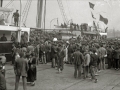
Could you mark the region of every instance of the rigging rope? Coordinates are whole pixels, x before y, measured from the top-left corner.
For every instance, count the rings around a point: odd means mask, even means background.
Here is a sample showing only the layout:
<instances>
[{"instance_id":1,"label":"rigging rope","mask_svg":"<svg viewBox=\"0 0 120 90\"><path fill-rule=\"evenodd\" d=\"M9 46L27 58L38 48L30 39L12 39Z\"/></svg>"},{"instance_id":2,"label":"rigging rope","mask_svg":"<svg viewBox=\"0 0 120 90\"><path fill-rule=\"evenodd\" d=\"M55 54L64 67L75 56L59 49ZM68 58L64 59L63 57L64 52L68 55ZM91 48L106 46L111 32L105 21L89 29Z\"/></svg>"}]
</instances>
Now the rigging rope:
<instances>
[{"instance_id":1,"label":"rigging rope","mask_svg":"<svg viewBox=\"0 0 120 90\"><path fill-rule=\"evenodd\" d=\"M66 23L65 15L64 14L63 9L61 5L60 0L59 0L59 4L61 9L62 16L63 14L64 22Z\"/></svg>"},{"instance_id":2,"label":"rigging rope","mask_svg":"<svg viewBox=\"0 0 120 90\"><path fill-rule=\"evenodd\" d=\"M46 12L46 0L45 0L44 9L44 32L45 30L45 24Z\"/></svg>"},{"instance_id":3,"label":"rigging rope","mask_svg":"<svg viewBox=\"0 0 120 90\"><path fill-rule=\"evenodd\" d=\"M33 0L30 0L30 2L27 13L24 21L24 26L25 24L27 19L28 13L29 12L32 1Z\"/></svg>"},{"instance_id":4,"label":"rigging rope","mask_svg":"<svg viewBox=\"0 0 120 90\"><path fill-rule=\"evenodd\" d=\"M61 12L62 18L63 16L63 20L67 25L68 23L67 16L66 16L64 8L61 0L57 0L58 2L59 7Z\"/></svg>"},{"instance_id":5,"label":"rigging rope","mask_svg":"<svg viewBox=\"0 0 120 90\"><path fill-rule=\"evenodd\" d=\"M6 8L15 0L11 0L5 7Z\"/></svg>"},{"instance_id":6,"label":"rigging rope","mask_svg":"<svg viewBox=\"0 0 120 90\"><path fill-rule=\"evenodd\" d=\"M65 18L63 14L61 6L59 0L57 0L60 10L64 23L65 21L66 23Z\"/></svg>"},{"instance_id":7,"label":"rigging rope","mask_svg":"<svg viewBox=\"0 0 120 90\"><path fill-rule=\"evenodd\" d=\"M67 5L70 17L72 20L70 9L68 4L68 0L66 0ZM68 21L68 23L69 23L69 22Z\"/></svg>"},{"instance_id":8,"label":"rigging rope","mask_svg":"<svg viewBox=\"0 0 120 90\"><path fill-rule=\"evenodd\" d=\"M26 14L29 8L30 0L27 0L27 2L22 13L22 18L23 16L22 20L23 22L25 15L26 17Z\"/></svg>"},{"instance_id":9,"label":"rigging rope","mask_svg":"<svg viewBox=\"0 0 120 90\"><path fill-rule=\"evenodd\" d=\"M67 25L68 23L68 21L64 8L61 0L60 0L61 6L63 10L63 12L66 22Z\"/></svg>"},{"instance_id":10,"label":"rigging rope","mask_svg":"<svg viewBox=\"0 0 120 90\"><path fill-rule=\"evenodd\" d=\"M23 16L25 12L28 4L29 0L27 0L27 1L23 10L22 14Z\"/></svg>"}]
</instances>

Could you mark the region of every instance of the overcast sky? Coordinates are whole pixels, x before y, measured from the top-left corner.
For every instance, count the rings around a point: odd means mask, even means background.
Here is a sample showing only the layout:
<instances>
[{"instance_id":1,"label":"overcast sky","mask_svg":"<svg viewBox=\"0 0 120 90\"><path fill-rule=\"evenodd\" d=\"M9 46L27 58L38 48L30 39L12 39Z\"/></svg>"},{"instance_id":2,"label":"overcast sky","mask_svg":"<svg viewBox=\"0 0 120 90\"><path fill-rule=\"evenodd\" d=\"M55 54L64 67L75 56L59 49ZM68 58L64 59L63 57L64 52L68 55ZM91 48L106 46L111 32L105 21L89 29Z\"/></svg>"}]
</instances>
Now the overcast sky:
<instances>
[{"instance_id":1,"label":"overcast sky","mask_svg":"<svg viewBox=\"0 0 120 90\"><path fill-rule=\"evenodd\" d=\"M91 11L92 11L94 15L97 19L97 20L95 21L100 23L101 27L102 27L106 26L101 22L99 22L99 14L101 14L103 17L108 18L108 25L109 29L113 29L113 26L116 29L120 29L120 0L62 0L62 1L66 15L68 20L72 19L74 23L80 24L83 23L89 23L87 24L92 25L93 20L91 16ZM50 28L50 21L55 18L58 18L59 24L63 23L63 19L60 10L57 0L47 0L46 17L46 28ZM37 0L32 0L32 5L31 3L30 11L29 11L26 23L27 27L36 27L36 21L37 5ZM15 0L9 7L10 8L14 8L14 12L17 8L19 11L19 0ZM90 9L89 5L89 1L90 2L94 4L95 4L94 10ZM23 10L27 0L22 0L22 10ZM51 23L52 29L53 27L53 26L57 24L57 20L56 19ZM4 0L3 5L3 7L7 5L6 4L11 0Z\"/></svg>"}]
</instances>

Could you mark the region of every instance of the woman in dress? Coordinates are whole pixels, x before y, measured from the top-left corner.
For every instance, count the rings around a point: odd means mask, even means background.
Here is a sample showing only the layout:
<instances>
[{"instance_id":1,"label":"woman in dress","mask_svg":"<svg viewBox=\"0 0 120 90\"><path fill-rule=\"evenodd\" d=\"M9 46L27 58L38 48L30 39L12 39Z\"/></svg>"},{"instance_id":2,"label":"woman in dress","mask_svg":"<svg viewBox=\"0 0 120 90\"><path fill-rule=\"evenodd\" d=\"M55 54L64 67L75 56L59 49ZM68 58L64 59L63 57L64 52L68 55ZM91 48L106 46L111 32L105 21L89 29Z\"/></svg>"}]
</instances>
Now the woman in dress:
<instances>
[{"instance_id":1,"label":"woman in dress","mask_svg":"<svg viewBox=\"0 0 120 90\"><path fill-rule=\"evenodd\" d=\"M28 62L29 68L28 73L27 82L30 82L33 87L35 85L36 75L36 70L37 72L36 65L36 61L35 54L33 53L29 55Z\"/></svg>"}]
</instances>

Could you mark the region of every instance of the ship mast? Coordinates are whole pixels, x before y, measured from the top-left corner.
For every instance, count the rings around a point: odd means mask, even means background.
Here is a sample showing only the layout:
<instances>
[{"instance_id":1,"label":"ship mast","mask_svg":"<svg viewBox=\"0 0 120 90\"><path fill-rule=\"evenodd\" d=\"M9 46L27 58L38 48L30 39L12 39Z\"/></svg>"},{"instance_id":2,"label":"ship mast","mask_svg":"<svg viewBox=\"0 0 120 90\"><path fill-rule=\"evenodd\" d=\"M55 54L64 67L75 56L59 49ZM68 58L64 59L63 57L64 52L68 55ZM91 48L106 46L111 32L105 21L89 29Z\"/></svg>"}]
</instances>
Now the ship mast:
<instances>
[{"instance_id":1,"label":"ship mast","mask_svg":"<svg viewBox=\"0 0 120 90\"><path fill-rule=\"evenodd\" d=\"M43 13L42 15L43 11L43 0L38 0L37 9L37 17L36 24L37 28L41 28L42 26L42 19Z\"/></svg>"},{"instance_id":2,"label":"ship mast","mask_svg":"<svg viewBox=\"0 0 120 90\"><path fill-rule=\"evenodd\" d=\"M0 6L1 8L3 4L3 0L0 0Z\"/></svg>"}]
</instances>

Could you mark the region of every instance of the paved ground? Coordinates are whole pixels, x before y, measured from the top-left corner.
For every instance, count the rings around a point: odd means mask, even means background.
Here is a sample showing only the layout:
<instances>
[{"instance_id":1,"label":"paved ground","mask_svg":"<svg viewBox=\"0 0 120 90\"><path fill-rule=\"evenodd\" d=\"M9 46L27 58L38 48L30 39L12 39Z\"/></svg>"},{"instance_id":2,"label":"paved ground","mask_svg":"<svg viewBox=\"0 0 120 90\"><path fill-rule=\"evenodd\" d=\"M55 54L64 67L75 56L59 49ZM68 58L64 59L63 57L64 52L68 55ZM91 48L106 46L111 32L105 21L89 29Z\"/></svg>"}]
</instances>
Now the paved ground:
<instances>
[{"instance_id":1,"label":"paved ground","mask_svg":"<svg viewBox=\"0 0 120 90\"><path fill-rule=\"evenodd\" d=\"M50 64L45 65L43 64L39 64L41 65L37 66L37 80L35 86L30 86L29 83L27 87L28 89L29 90L120 90L120 71L110 70L105 70L99 73L99 76L97 76L98 80L99 80L98 83L95 83L89 79L83 80L85 79L76 79L73 77L74 67L71 65L65 65L65 68L63 72L59 74L58 75L57 70L53 69ZM6 73L7 86L8 90L14 90L15 77L14 73L13 68L10 64L7 64L6 67L7 70ZM20 80L19 90L23 90L22 86L22 82Z\"/></svg>"}]
</instances>

